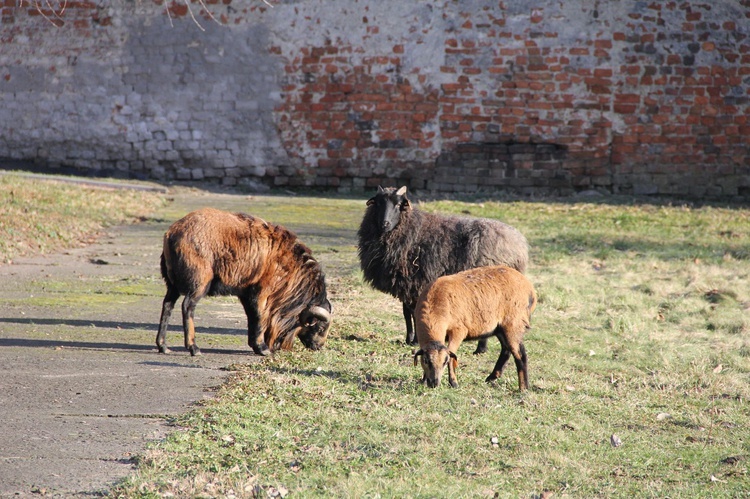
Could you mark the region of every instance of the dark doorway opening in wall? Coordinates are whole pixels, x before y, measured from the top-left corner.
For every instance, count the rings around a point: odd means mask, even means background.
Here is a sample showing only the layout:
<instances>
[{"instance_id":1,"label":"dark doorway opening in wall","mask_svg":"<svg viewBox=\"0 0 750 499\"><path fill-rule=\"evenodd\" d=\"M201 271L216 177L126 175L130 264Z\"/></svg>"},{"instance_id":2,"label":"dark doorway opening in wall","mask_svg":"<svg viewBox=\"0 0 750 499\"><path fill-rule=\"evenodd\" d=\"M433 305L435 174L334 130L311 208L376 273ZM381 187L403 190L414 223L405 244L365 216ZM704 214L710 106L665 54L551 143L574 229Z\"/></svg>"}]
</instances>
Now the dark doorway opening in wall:
<instances>
[{"instance_id":1,"label":"dark doorway opening in wall","mask_svg":"<svg viewBox=\"0 0 750 499\"><path fill-rule=\"evenodd\" d=\"M436 162L435 174L426 187L431 191L458 192L512 191L521 194L547 194L566 195L575 192L571 172L567 170L568 149L566 145L544 142L521 142L510 140L501 142L475 142L458 144L454 149L441 153Z\"/></svg>"}]
</instances>

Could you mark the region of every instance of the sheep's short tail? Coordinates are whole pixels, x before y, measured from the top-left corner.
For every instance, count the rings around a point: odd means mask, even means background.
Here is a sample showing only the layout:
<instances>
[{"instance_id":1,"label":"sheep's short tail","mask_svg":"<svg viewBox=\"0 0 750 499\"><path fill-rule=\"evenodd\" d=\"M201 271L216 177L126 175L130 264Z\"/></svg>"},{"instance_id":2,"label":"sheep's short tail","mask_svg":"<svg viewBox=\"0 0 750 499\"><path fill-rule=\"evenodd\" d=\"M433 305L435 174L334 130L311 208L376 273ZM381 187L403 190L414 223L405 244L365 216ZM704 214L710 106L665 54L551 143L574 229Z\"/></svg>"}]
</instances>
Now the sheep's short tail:
<instances>
[{"instance_id":1,"label":"sheep's short tail","mask_svg":"<svg viewBox=\"0 0 750 499\"><path fill-rule=\"evenodd\" d=\"M176 284L174 276L174 271L175 255L171 248L167 236L164 237L162 252L160 258L160 267L161 273L169 289Z\"/></svg>"},{"instance_id":2,"label":"sheep's short tail","mask_svg":"<svg viewBox=\"0 0 750 499\"><path fill-rule=\"evenodd\" d=\"M160 263L160 267L162 276L167 283L168 284L172 283L170 277L169 279L169 274L167 266L166 258L164 253L161 254Z\"/></svg>"},{"instance_id":3,"label":"sheep's short tail","mask_svg":"<svg viewBox=\"0 0 750 499\"><path fill-rule=\"evenodd\" d=\"M532 314L536 307L537 303L537 299L536 294L532 291L529 295L528 302L528 306L527 308L529 320L530 321L531 314Z\"/></svg>"}]
</instances>

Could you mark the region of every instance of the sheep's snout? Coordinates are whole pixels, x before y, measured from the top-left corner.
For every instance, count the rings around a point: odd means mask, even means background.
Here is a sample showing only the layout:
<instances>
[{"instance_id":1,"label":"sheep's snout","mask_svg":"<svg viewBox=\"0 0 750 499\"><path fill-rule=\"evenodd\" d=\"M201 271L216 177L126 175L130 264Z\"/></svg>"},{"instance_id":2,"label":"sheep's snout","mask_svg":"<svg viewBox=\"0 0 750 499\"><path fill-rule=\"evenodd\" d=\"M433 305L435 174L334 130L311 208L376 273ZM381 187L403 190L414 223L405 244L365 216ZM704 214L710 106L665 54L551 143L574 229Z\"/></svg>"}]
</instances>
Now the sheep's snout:
<instances>
[{"instance_id":1,"label":"sheep's snout","mask_svg":"<svg viewBox=\"0 0 750 499\"><path fill-rule=\"evenodd\" d=\"M441 378L439 377L435 377L437 378L431 378L433 379L427 378L425 380L425 384L430 388L435 388L439 386L440 384Z\"/></svg>"},{"instance_id":2,"label":"sheep's snout","mask_svg":"<svg viewBox=\"0 0 750 499\"><path fill-rule=\"evenodd\" d=\"M382 200L378 205L378 213L377 220L382 234L386 234L396 228L400 221L401 214L403 203L399 204L399 202Z\"/></svg>"},{"instance_id":3,"label":"sheep's snout","mask_svg":"<svg viewBox=\"0 0 750 499\"><path fill-rule=\"evenodd\" d=\"M435 388L440 385L442 376L446 368L448 368L451 380L451 386L455 386L453 380L454 376L452 373L452 363L456 361L456 356L443 345L438 346L440 347L421 349L414 355L415 365L418 357L420 357L423 373L422 382L431 388Z\"/></svg>"}]
</instances>

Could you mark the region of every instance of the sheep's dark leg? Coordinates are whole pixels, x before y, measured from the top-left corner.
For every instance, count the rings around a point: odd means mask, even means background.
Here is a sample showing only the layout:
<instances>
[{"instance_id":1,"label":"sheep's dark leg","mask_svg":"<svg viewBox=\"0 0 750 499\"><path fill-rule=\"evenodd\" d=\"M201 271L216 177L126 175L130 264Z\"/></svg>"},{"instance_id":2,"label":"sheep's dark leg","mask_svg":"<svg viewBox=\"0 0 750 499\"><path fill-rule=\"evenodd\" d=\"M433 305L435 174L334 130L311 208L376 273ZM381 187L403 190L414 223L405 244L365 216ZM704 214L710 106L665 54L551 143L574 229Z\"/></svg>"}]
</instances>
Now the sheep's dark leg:
<instances>
[{"instance_id":1,"label":"sheep's dark leg","mask_svg":"<svg viewBox=\"0 0 750 499\"><path fill-rule=\"evenodd\" d=\"M159 353L167 353L170 351L166 346L166 334L170 317L176 301L179 298L180 294L176 289L168 285L168 288L163 303L158 332L156 338L156 344Z\"/></svg>"},{"instance_id":2,"label":"sheep's dark leg","mask_svg":"<svg viewBox=\"0 0 750 499\"><path fill-rule=\"evenodd\" d=\"M189 351L192 356L200 355L200 350L196 343L195 338L194 311L197 303L204 294L199 295L187 295L183 301L182 305L183 325L185 340L185 348Z\"/></svg>"},{"instance_id":3,"label":"sheep's dark leg","mask_svg":"<svg viewBox=\"0 0 750 499\"><path fill-rule=\"evenodd\" d=\"M497 362L491 374L486 378L486 382L494 381L500 377L507 362L511 355L513 355L517 371L519 383L519 390L523 391L528 389L527 359L525 348L522 342L516 346L508 345L507 341L504 336L497 336L501 338L502 350Z\"/></svg>"},{"instance_id":4,"label":"sheep's dark leg","mask_svg":"<svg viewBox=\"0 0 750 499\"><path fill-rule=\"evenodd\" d=\"M485 381L489 382L493 381L497 379L501 376L504 369L505 365L509 359L511 354L509 349L503 344L501 352L499 357L492 371Z\"/></svg>"},{"instance_id":5,"label":"sheep's dark leg","mask_svg":"<svg viewBox=\"0 0 750 499\"><path fill-rule=\"evenodd\" d=\"M511 353L511 349L508 343L505 332L502 327L498 326L494 331L494 335L497 337L501 344L501 352L497 361L492 371L485 381L490 382L500 378L507 362L509 360Z\"/></svg>"},{"instance_id":6,"label":"sheep's dark leg","mask_svg":"<svg viewBox=\"0 0 750 499\"><path fill-rule=\"evenodd\" d=\"M478 340L477 346L473 354L476 355L482 354L487 352L488 350L488 346L487 339L485 338L481 338L483 339Z\"/></svg>"},{"instance_id":7,"label":"sheep's dark leg","mask_svg":"<svg viewBox=\"0 0 750 499\"><path fill-rule=\"evenodd\" d=\"M403 306L403 315L405 320L407 332L406 335L406 345L413 345L417 344L417 340L415 332L415 328L414 319L413 309L408 305L404 303Z\"/></svg>"},{"instance_id":8,"label":"sheep's dark leg","mask_svg":"<svg viewBox=\"0 0 750 499\"><path fill-rule=\"evenodd\" d=\"M528 390L527 356L524 345L521 342L519 346L513 353L514 358L517 370L519 383L519 391Z\"/></svg>"},{"instance_id":9,"label":"sheep's dark leg","mask_svg":"<svg viewBox=\"0 0 750 499\"><path fill-rule=\"evenodd\" d=\"M260 329L260 318L257 305L257 299L254 295L250 296L239 297L246 314L248 323L248 344L256 354L266 356L271 355L271 351L263 339L263 333Z\"/></svg>"}]
</instances>

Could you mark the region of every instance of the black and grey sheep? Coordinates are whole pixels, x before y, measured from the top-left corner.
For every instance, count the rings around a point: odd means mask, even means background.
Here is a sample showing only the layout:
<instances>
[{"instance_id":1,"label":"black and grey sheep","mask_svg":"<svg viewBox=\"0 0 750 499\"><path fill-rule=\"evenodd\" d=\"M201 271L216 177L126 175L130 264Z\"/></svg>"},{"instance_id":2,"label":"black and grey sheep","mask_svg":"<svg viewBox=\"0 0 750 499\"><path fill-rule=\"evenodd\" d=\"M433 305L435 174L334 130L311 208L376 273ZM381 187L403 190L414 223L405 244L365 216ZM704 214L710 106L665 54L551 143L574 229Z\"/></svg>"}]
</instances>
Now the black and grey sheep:
<instances>
[{"instance_id":1,"label":"black and grey sheep","mask_svg":"<svg viewBox=\"0 0 750 499\"><path fill-rule=\"evenodd\" d=\"M397 189L379 187L376 195L367 201L367 207L358 234L359 241L358 252L365 280L378 290L388 293L401 301L407 331L406 344L416 344L413 326L413 315L417 300L424 288L440 276L452 274L479 266L506 265L524 273L528 263L528 246L526 238L514 227L493 219L447 216L425 212L413 207L407 196L407 187ZM481 340L475 353L486 352L486 340Z\"/></svg>"},{"instance_id":2,"label":"black and grey sheep","mask_svg":"<svg viewBox=\"0 0 750 499\"><path fill-rule=\"evenodd\" d=\"M500 377L507 361L513 356L517 370L520 391L528 389L527 355L523 341L524 334L530 327L530 317L536 306L537 298L533 286L523 274L506 266L492 266L472 269L453 275L441 277L426 289L420 297L415 311L416 333L420 348L414 355L415 366L420 356L423 370L422 381L432 388L438 386L443 372L448 366L450 386L456 387L457 351L463 340L475 340L496 336L500 341L502 349L495 366L485 381L490 382Z\"/></svg>"}]
</instances>

